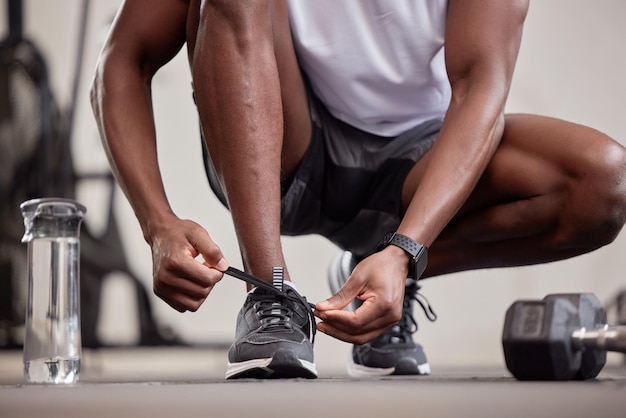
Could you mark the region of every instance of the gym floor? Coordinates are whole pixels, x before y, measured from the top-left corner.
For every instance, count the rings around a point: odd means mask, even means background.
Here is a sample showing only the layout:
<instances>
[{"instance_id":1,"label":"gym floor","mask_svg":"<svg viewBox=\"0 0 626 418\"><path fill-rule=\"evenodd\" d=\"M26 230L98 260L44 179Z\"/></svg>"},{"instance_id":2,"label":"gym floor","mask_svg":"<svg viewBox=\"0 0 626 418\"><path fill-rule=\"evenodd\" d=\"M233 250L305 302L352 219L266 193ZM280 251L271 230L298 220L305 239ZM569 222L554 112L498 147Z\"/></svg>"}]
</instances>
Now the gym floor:
<instances>
[{"instance_id":1,"label":"gym floor","mask_svg":"<svg viewBox=\"0 0 626 418\"><path fill-rule=\"evenodd\" d=\"M191 417L328 417L342 416L369 417L572 417L626 417L626 368L621 361L611 361L596 380L583 382L517 382L502 368L462 368L434 370L432 376L355 379L335 367L319 368L320 378L313 380L251 380L227 381L223 379L225 368L225 351L185 348L156 348L152 349L116 349L85 351L80 382L72 386L52 386L24 385L21 373L21 351L0 351L0 418L38 417L131 417L143 416L153 418L178 416Z\"/></svg>"}]
</instances>

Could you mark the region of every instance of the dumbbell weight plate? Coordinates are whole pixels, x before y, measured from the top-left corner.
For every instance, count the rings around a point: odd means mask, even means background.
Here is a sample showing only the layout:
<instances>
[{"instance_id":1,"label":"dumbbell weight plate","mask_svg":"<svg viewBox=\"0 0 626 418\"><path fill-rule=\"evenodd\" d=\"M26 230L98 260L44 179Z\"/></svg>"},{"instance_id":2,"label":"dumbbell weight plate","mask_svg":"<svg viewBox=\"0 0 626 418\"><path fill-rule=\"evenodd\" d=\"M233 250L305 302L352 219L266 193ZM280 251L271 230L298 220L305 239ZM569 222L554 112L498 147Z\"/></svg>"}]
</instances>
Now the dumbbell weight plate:
<instances>
[{"instance_id":1,"label":"dumbbell weight plate","mask_svg":"<svg viewBox=\"0 0 626 418\"><path fill-rule=\"evenodd\" d=\"M591 330L602 328L607 322L606 312L603 305L594 293L579 293L577 294L552 294L548 295L543 299L564 299L570 301L577 309L581 327ZM606 364L606 351L602 350L586 349L582 352L581 367L579 371L573 378L577 380L585 380L595 378Z\"/></svg>"},{"instance_id":2,"label":"dumbbell weight plate","mask_svg":"<svg viewBox=\"0 0 626 418\"><path fill-rule=\"evenodd\" d=\"M571 336L574 330L580 328L580 322L576 308L567 300L559 298L544 300L517 301L507 310L502 339L503 349L507 368L518 380L570 380L577 374L581 366L581 352L573 348L571 342Z\"/></svg>"}]
</instances>

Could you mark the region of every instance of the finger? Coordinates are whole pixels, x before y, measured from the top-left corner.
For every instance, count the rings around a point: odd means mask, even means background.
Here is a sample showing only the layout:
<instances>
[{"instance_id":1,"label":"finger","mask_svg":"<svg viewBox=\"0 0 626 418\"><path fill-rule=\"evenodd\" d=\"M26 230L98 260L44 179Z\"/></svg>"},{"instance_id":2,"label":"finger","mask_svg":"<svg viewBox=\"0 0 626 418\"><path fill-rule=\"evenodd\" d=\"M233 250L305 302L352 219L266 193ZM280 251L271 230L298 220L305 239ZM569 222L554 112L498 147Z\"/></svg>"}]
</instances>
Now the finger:
<instances>
[{"instance_id":1,"label":"finger","mask_svg":"<svg viewBox=\"0 0 626 418\"><path fill-rule=\"evenodd\" d=\"M180 293L191 298L199 299L208 297L209 294L213 288L213 284L207 286L198 284L185 278L175 277L169 277L165 279L161 278L155 281L155 288L157 288L163 293Z\"/></svg>"},{"instance_id":2,"label":"finger","mask_svg":"<svg viewBox=\"0 0 626 418\"><path fill-rule=\"evenodd\" d=\"M218 269L212 268L206 261L200 262L195 259L186 257L179 262L175 268L171 269L177 273L173 275L179 276L205 287L213 286L223 278L223 273Z\"/></svg>"},{"instance_id":3,"label":"finger","mask_svg":"<svg viewBox=\"0 0 626 418\"><path fill-rule=\"evenodd\" d=\"M398 322L401 317L402 309L396 309L394 304L390 303L382 303L374 298L369 298L364 301L363 305L353 312L348 312L339 310L323 311L317 311L316 316L322 320L319 330L336 338L357 343L357 341L368 341L363 339L375 337L391 326Z\"/></svg>"},{"instance_id":4,"label":"finger","mask_svg":"<svg viewBox=\"0 0 626 418\"><path fill-rule=\"evenodd\" d=\"M196 298L179 292L173 291L166 286L159 287L155 286L154 289L154 293L174 309L180 312L191 311L196 312L207 298Z\"/></svg>"},{"instance_id":5,"label":"finger","mask_svg":"<svg viewBox=\"0 0 626 418\"><path fill-rule=\"evenodd\" d=\"M351 276L340 290L329 298L320 302L316 303L316 309L320 311L341 310L351 303L354 299L358 297L362 289L362 285L356 282L358 280L351 280L352 276Z\"/></svg>"},{"instance_id":6,"label":"finger","mask_svg":"<svg viewBox=\"0 0 626 418\"><path fill-rule=\"evenodd\" d=\"M223 272L229 267L229 263L225 258L219 246L213 242L205 230L194 230L188 239L196 250L203 258L203 264Z\"/></svg>"},{"instance_id":7,"label":"finger","mask_svg":"<svg viewBox=\"0 0 626 418\"><path fill-rule=\"evenodd\" d=\"M359 345L364 344L371 341L382 333L384 330L368 332L368 333L358 335L354 335L344 332L332 327L325 323L317 323L317 330L325 334L337 339L345 342Z\"/></svg>"},{"instance_id":8,"label":"finger","mask_svg":"<svg viewBox=\"0 0 626 418\"><path fill-rule=\"evenodd\" d=\"M203 303L204 303L205 299L195 299L187 298L181 295L179 295L164 301L170 306L179 312L183 313L187 311L191 312L195 312L199 310Z\"/></svg>"},{"instance_id":9,"label":"finger","mask_svg":"<svg viewBox=\"0 0 626 418\"><path fill-rule=\"evenodd\" d=\"M178 252L174 252L168 258L164 258L161 262L158 272L154 277L165 278L161 280L167 281L167 278L184 278L205 287L212 286L216 284L223 277L223 273L216 269L212 268L203 261L198 258L194 258L194 254L188 251L182 251Z\"/></svg>"},{"instance_id":10,"label":"finger","mask_svg":"<svg viewBox=\"0 0 626 418\"><path fill-rule=\"evenodd\" d=\"M353 312L338 310L320 312L316 315L329 327L339 332L355 336L386 329L398 321L397 317L393 311L379 308L372 302L366 301L360 308Z\"/></svg>"}]
</instances>

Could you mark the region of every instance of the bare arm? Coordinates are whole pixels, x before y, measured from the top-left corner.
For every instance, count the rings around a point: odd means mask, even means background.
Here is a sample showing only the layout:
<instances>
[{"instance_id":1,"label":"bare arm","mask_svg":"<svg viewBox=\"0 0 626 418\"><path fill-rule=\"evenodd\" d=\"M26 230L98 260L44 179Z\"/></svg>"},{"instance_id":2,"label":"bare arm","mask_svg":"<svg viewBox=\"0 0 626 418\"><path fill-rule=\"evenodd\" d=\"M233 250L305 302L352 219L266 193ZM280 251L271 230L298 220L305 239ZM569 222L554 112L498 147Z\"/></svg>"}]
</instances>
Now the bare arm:
<instances>
[{"instance_id":1,"label":"bare arm","mask_svg":"<svg viewBox=\"0 0 626 418\"><path fill-rule=\"evenodd\" d=\"M452 99L436 143L426 157L427 161L423 174L397 232L408 236L429 247L470 195L498 146L504 129L504 109L521 40L522 28L528 5L528 0L449 0L446 33L446 65L452 89ZM320 330L345 341L364 344L400 320L405 279L408 271L408 256L400 249L391 245L384 250L367 258L357 266L350 279L338 294L317 305L318 315L324 322L317 326ZM362 299L364 304L354 313L339 311L355 297Z\"/></svg>"},{"instance_id":2,"label":"bare arm","mask_svg":"<svg viewBox=\"0 0 626 418\"><path fill-rule=\"evenodd\" d=\"M155 1L149 0L126 0L118 13L100 56L91 90L92 105L103 143L114 174L131 204L141 226L145 239L152 246L155 278L155 292L178 310L197 309L221 274L197 263L192 259L201 252L208 264L215 265L222 259L221 253L202 228L192 222L179 220L174 214L168 202L162 182L157 159L156 135L152 110L151 80L158 69L172 59L185 42L185 29L188 1L178 0Z\"/></svg>"},{"instance_id":3,"label":"bare arm","mask_svg":"<svg viewBox=\"0 0 626 418\"><path fill-rule=\"evenodd\" d=\"M151 82L153 75L178 52L184 41L185 8L179 6L180 1L168 1L168 6L154 7L155 2L131 0L124 3L117 15L110 33L101 53L92 85L91 96L92 105L101 134L104 147L115 175L137 215L145 235L149 235L150 223L172 214L162 184L157 160L156 137L152 111ZM167 15L173 11L181 15L175 20ZM156 27L163 27L164 31L156 31Z\"/></svg>"},{"instance_id":4,"label":"bare arm","mask_svg":"<svg viewBox=\"0 0 626 418\"><path fill-rule=\"evenodd\" d=\"M449 5L446 32L446 65L452 89L452 98L436 143L431 151L424 175L413 197L398 231L428 246L432 243L469 197L499 144L504 128L504 109L521 40L522 28L528 5L528 0L500 1L450 0Z\"/></svg>"}]
</instances>

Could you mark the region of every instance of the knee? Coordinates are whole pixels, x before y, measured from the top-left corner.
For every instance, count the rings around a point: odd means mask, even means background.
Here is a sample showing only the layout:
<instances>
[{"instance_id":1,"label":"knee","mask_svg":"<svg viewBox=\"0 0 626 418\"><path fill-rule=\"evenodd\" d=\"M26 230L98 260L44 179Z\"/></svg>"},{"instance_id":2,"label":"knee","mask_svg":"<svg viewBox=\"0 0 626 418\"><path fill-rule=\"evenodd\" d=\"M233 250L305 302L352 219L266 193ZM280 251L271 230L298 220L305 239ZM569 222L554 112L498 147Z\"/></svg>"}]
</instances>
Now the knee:
<instances>
[{"instance_id":1,"label":"knee","mask_svg":"<svg viewBox=\"0 0 626 418\"><path fill-rule=\"evenodd\" d=\"M619 144L611 141L587 156L587 163L573 186L573 203L575 216L573 220L574 228L569 230L575 230L574 240L578 246L584 246L591 250L598 248L613 242L622 229L626 221L626 150Z\"/></svg>"},{"instance_id":2,"label":"knee","mask_svg":"<svg viewBox=\"0 0 626 418\"><path fill-rule=\"evenodd\" d=\"M600 213L598 221L602 231L603 244L607 244L613 241L621 231L626 221L626 150L620 145L616 143L611 143L600 154L602 158L598 165L597 169L599 174L596 183L596 187L598 194L596 198ZM589 202L594 206L597 202Z\"/></svg>"}]
</instances>

